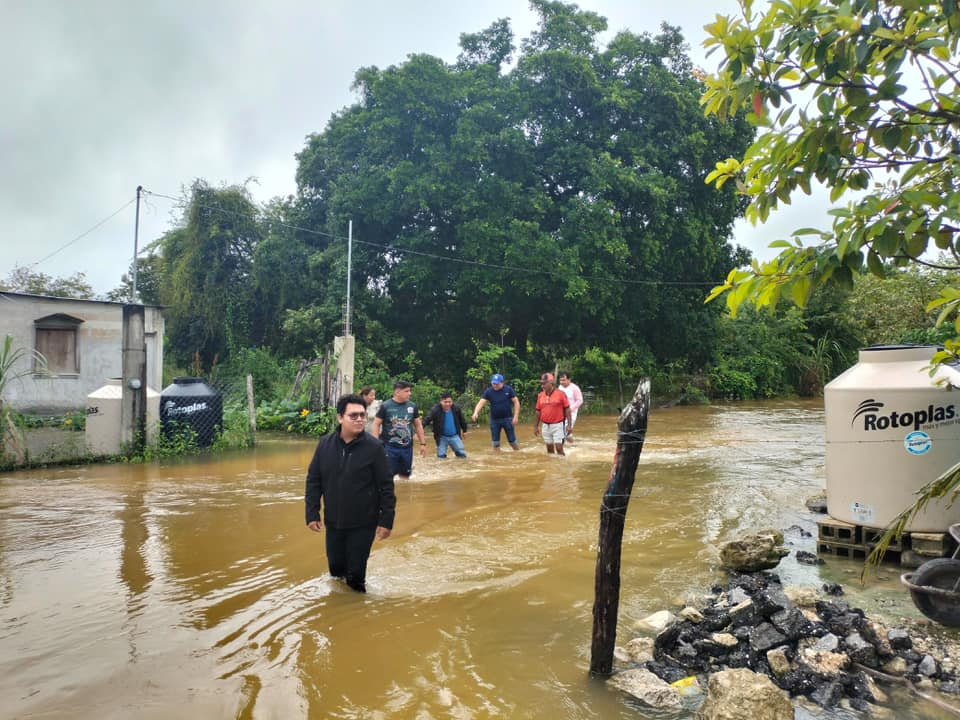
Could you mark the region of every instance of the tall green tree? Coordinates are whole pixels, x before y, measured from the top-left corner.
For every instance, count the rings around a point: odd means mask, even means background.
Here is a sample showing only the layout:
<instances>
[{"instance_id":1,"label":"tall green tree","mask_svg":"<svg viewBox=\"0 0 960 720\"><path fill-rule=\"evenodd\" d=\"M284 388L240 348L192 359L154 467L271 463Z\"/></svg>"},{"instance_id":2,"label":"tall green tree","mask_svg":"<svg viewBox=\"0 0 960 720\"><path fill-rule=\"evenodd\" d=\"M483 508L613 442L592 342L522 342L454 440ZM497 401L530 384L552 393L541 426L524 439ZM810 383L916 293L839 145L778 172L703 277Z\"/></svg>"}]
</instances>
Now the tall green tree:
<instances>
[{"instance_id":1,"label":"tall green tree","mask_svg":"<svg viewBox=\"0 0 960 720\"><path fill-rule=\"evenodd\" d=\"M621 33L604 49L598 45L607 20L568 3L533 1L540 27L522 45L511 70L505 64L517 52L508 23L502 19L482 32L461 36L462 53L453 66L426 55L413 55L400 67L360 69L355 78L360 100L331 119L324 132L312 135L297 160L302 214L339 239L316 251L318 266L336 270L348 218L354 227L354 283L364 317L398 333L407 341L394 351L415 348L453 378L470 366L473 346L504 341L525 357L531 344L574 351L599 344L652 346L660 357L711 353L703 331L715 318L715 309L701 306L702 289L726 274L739 258L726 240L743 205L732 191L718 195L702 185L716 152L742 152L753 134L744 121L725 124L703 116L697 104L702 89L678 30L666 26L660 36Z\"/></svg>"},{"instance_id":2,"label":"tall green tree","mask_svg":"<svg viewBox=\"0 0 960 720\"><path fill-rule=\"evenodd\" d=\"M251 312L252 335L255 343L280 350L286 355L312 356L312 348L322 346L331 339L333 332L317 332L312 328L307 335L285 329L289 313L295 311L312 317L329 296L326 280L329 273L317 266L316 254L329 243L328 237L305 231L311 219L302 216L300 205L288 198L270 203L263 211L264 236L255 249L251 274L251 288L254 300Z\"/></svg>"},{"instance_id":3,"label":"tall green tree","mask_svg":"<svg viewBox=\"0 0 960 720\"><path fill-rule=\"evenodd\" d=\"M204 366L209 367L215 360L226 361L231 352L251 343L251 273L254 254L263 233L258 209L244 186L214 188L199 179L191 187L180 226L167 233L160 242L164 273L160 293L163 304L169 306L166 318L170 350L177 361L186 365L197 352Z\"/></svg>"}]
</instances>

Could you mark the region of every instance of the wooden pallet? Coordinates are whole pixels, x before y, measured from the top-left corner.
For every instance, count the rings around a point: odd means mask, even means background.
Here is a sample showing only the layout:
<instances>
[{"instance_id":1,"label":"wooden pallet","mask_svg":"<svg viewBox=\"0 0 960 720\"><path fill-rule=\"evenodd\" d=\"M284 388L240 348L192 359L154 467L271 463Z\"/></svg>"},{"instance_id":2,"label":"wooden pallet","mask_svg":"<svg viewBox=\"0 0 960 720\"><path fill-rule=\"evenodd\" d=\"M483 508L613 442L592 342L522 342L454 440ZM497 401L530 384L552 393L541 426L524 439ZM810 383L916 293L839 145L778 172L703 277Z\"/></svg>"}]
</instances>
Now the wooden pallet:
<instances>
[{"instance_id":1,"label":"wooden pallet","mask_svg":"<svg viewBox=\"0 0 960 720\"><path fill-rule=\"evenodd\" d=\"M837 520L831 518L817 523L818 529L818 540L825 543L834 544L861 545L861 527L857 525Z\"/></svg>"},{"instance_id":2,"label":"wooden pallet","mask_svg":"<svg viewBox=\"0 0 960 720\"><path fill-rule=\"evenodd\" d=\"M836 557L863 560L869 555L870 550L867 546L840 542L839 543L824 541L818 541L818 554L832 555Z\"/></svg>"},{"instance_id":3,"label":"wooden pallet","mask_svg":"<svg viewBox=\"0 0 960 720\"><path fill-rule=\"evenodd\" d=\"M950 555L953 551L953 541L949 534L945 533L911 533L909 537L911 549L919 555L930 557L942 557Z\"/></svg>"},{"instance_id":4,"label":"wooden pallet","mask_svg":"<svg viewBox=\"0 0 960 720\"><path fill-rule=\"evenodd\" d=\"M886 529L857 525L829 518L818 523L818 553L822 554L854 559L865 559L877 544L884 533ZM953 552L955 545L949 533L932 533L906 532L895 542L890 542L883 560L898 562L903 552L909 550L924 557L947 557Z\"/></svg>"},{"instance_id":5,"label":"wooden pallet","mask_svg":"<svg viewBox=\"0 0 960 720\"><path fill-rule=\"evenodd\" d=\"M872 550L887 530L883 528L861 527L861 536L864 544ZM888 552L903 552L905 536L901 536L898 541L891 541L887 547Z\"/></svg>"}]
</instances>

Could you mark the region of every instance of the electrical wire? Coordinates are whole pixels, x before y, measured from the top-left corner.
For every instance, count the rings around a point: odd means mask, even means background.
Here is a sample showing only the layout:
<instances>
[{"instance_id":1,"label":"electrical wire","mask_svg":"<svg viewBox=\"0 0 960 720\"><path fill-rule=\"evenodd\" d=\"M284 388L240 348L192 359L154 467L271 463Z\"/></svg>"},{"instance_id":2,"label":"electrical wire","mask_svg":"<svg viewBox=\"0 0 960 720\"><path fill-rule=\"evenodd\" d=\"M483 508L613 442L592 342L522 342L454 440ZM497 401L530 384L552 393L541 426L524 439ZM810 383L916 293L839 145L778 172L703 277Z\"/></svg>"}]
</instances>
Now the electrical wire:
<instances>
[{"instance_id":1,"label":"electrical wire","mask_svg":"<svg viewBox=\"0 0 960 720\"><path fill-rule=\"evenodd\" d=\"M472 266L532 274L555 276L557 271L526 267L518 267L458 258L361 240L354 237L352 242L401 254L412 255ZM722 283L722 281L674 281L652 280L634 280L618 277L615 281L619 283L646 286L677 286L712 287ZM339 241L348 241L346 237L271 219L272 224L292 230L325 237ZM184 199L144 189L144 193L176 202L181 207L187 206ZM227 215L243 216L239 213L214 206L196 203L197 207L220 212ZM608 281L612 279L585 275L578 275L582 279L594 281Z\"/></svg>"},{"instance_id":2,"label":"electrical wire","mask_svg":"<svg viewBox=\"0 0 960 720\"><path fill-rule=\"evenodd\" d=\"M28 268L32 268L48 260L86 236L103 225L117 215L136 201L135 197L129 201L112 213L85 231L56 250L39 260L27 265Z\"/></svg>"}]
</instances>

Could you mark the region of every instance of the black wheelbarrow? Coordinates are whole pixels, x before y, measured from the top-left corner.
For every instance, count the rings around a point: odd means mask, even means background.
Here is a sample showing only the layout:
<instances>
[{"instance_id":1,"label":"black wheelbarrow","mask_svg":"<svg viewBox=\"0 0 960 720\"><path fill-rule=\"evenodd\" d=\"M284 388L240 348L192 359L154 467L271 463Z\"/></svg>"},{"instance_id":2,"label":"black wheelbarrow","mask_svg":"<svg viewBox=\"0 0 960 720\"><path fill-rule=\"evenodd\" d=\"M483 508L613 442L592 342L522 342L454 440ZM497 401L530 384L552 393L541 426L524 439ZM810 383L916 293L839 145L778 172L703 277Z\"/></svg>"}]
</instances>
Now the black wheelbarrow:
<instances>
[{"instance_id":1,"label":"black wheelbarrow","mask_svg":"<svg viewBox=\"0 0 960 720\"><path fill-rule=\"evenodd\" d=\"M915 606L927 617L941 624L952 627L960 627L960 560L957 556L960 551L960 522L949 526L949 532L957 545L951 557L936 558L926 562L915 570L901 575L901 581L909 590Z\"/></svg>"}]
</instances>

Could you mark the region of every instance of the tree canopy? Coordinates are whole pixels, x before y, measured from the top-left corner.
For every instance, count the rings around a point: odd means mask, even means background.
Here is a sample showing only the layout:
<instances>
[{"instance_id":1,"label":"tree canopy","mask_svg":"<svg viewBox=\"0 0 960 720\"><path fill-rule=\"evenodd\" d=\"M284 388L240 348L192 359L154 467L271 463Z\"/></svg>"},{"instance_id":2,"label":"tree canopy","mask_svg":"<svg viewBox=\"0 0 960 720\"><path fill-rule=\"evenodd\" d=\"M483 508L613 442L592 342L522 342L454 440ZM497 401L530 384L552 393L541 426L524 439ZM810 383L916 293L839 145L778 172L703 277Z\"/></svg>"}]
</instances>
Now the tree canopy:
<instances>
[{"instance_id":1,"label":"tree canopy","mask_svg":"<svg viewBox=\"0 0 960 720\"><path fill-rule=\"evenodd\" d=\"M956 49L960 35L960 6L953 0L940 2L855 0L776 0L757 12L750 0L742 0L740 17L716 17L705 45L721 53L719 70L706 79L707 89L702 99L707 115L725 117L747 108L749 120L763 129L745 153L720 161L707 180L722 188L728 180L748 199L747 218L760 223L798 192L810 193L817 182L829 190L831 201L847 198L847 205L831 209L831 228L801 228L772 244L781 250L774 260L731 271L710 297L727 293L727 304L734 312L743 302L772 307L783 295L803 306L816 286L834 282L847 286L863 271L882 278L895 267L913 263L938 265L952 272L950 285L929 306L955 312L960 300L955 274L960 260L960 136L960 68ZM946 261L930 261L928 250L944 250Z\"/></svg>"},{"instance_id":2,"label":"tree canopy","mask_svg":"<svg viewBox=\"0 0 960 720\"><path fill-rule=\"evenodd\" d=\"M92 299L95 295L94 290L87 280L84 272L77 272L67 277L53 277L27 267L16 267L10 272L5 280L0 281L0 290L57 297L84 299Z\"/></svg>"},{"instance_id":3,"label":"tree canopy","mask_svg":"<svg viewBox=\"0 0 960 720\"><path fill-rule=\"evenodd\" d=\"M517 49L507 20L497 21L484 31L461 36L462 53L454 65L426 55L413 55L399 67L359 69L354 83L360 100L331 119L324 131L311 136L298 158L298 216L341 238L350 218L354 229L354 288L358 288L358 336L369 322L401 332L406 347L462 374L476 342L504 341L525 356L529 343L575 351L598 345L619 348L639 345L659 358L709 358L715 312L700 303L704 290L747 256L728 245L732 224L744 207L733 192L714 193L701 182L718 154L742 153L753 134L740 115L727 124L703 116L697 104L702 90L678 29L664 26L659 36L621 32L602 49L597 36L606 29L606 19L563 3L534 0L540 26ZM314 238L311 268L324 269L330 282L316 291L338 298L344 243Z\"/></svg>"},{"instance_id":4,"label":"tree canopy","mask_svg":"<svg viewBox=\"0 0 960 720\"><path fill-rule=\"evenodd\" d=\"M197 352L205 367L248 344L251 336L251 275L254 252L262 234L259 211L244 187L238 186L216 189L199 180L192 185L181 225L165 235L161 241L163 277L160 287L160 299L168 306L167 319L171 349L183 362Z\"/></svg>"},{"instance_id":5,"label":"tree canopy","mask_svg":"<svg viewBox=\"0 0 960 720\"><path fill-rule=\"evenodd\" d=\"M729 244L732 227L746 205L732 186L718 192L703 183L717 156L742 154L755 134L740 112L723 121L701 112L702 76L691 64L680 30L664 25L658 35L621 32L603 45L606 19L569 3L531 0L540 22L528 38L517 42L507 19L460 37L461 54L452 62L419 53L390 68L362 67L355 74L356 101L331 117L297 154L297 194L257 208L243 186L213 188L199 180L186 191L182 221L156 244L157 254L138 267L149 275L144 287L168 308L169 356L179 363L225 361L243 348L266 347L286 357L314 355L342 332L346 299L347 227L352 222L351 324L357 339L397 375L425 372L446 385L459 386L481 356L515 358L518 367L594 351L699 370L714 358L719 308L702 304L703 294L750 254Z\"/></svg>"}]
</instances>

